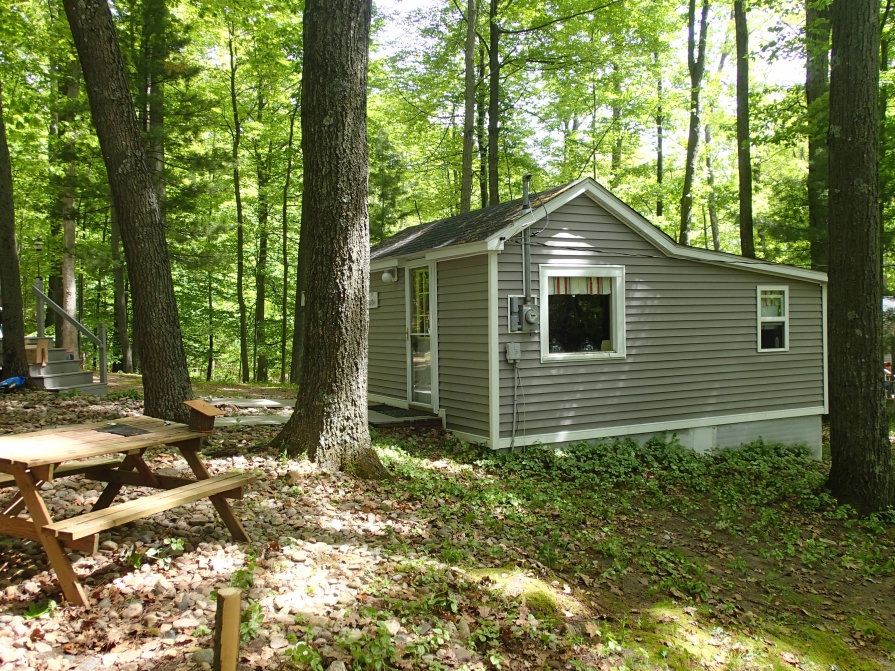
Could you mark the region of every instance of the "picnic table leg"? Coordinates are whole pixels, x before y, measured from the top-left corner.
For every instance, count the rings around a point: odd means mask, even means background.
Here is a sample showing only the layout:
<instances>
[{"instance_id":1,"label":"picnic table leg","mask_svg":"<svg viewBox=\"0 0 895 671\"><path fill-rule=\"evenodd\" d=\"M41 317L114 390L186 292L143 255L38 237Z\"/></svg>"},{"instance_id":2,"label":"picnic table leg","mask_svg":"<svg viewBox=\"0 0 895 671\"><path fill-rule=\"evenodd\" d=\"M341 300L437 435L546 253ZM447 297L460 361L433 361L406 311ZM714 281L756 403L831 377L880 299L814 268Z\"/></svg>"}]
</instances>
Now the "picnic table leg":
<instances>
[{"instance_id":1,"label":"picnic table leg","mask_svg":"<svg viewBox=\"0 0 895 671\"><path fill-rule=\"evenodd\" d=\"M118 483L108 482L92 508L91 511L98 511L109 507L112 503L123 487L123 484ZM136 461L141 460L142 450L139 455L127 455L116 470L131 471L138 467Z\"/></svg>"},{"instance_id":2,"label":"picnic table leg","mask_svg":"<svg viewBox=\"0 0 895 671\"><path fill-rule=\"evenodd\" d=\"M89 600L75 572L63 547L53 532L46 530L46 526L52 523L52 519L46 506L36 487L36 483L31 473L22 468L13 471L16 482L50 563L56 573L59 583L66 598L74 606L89 607Z\"/></svg>"},{"instance_id":3,"label":"picnic table leg","mask_svg":"<svg viewBox=\"0 0 895 671\"><path fill-rule=\"evenodd\" d=\"M241 542L251 542L241 523L224 497L219 495L212 495L210 499L234 540ZM198 439L198 445L193 449L178 446L184 458L187 462L198 480L208 479L210 475L196 451L201 444L201 439Z\"/></svg>"}]
</instances>

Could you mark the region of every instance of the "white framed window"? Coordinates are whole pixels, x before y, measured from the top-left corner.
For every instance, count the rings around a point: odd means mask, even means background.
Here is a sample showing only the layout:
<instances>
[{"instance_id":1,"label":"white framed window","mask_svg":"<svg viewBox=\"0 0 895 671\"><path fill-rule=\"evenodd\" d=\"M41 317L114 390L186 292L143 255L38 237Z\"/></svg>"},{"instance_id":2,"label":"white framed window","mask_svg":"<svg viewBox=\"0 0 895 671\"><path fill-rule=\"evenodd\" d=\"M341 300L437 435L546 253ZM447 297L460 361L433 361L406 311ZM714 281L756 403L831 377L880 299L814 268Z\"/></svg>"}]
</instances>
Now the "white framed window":
<instances>
[{"instance_id":1,"label":"white framed window","mask_svg":"<svg viewBox=\"0 0 895 671\"><path fill-rule=\"evenodd\" d=\"M541 309L540 322L541 361L580 361L626 357L625 328L625 266L593 265L539 265L539 288Z\"/></svg>"},{"instance_id":2,"label":"white framed window","mask_svg":"<svg viewBox=\"0 0 895 671\"><path fill-rule=\"evenodd\" d=\"M784 352L789 350L789 293L788 286L782 285L758 285L757 290L757 352Z\"/></svg>"}]
</instances>

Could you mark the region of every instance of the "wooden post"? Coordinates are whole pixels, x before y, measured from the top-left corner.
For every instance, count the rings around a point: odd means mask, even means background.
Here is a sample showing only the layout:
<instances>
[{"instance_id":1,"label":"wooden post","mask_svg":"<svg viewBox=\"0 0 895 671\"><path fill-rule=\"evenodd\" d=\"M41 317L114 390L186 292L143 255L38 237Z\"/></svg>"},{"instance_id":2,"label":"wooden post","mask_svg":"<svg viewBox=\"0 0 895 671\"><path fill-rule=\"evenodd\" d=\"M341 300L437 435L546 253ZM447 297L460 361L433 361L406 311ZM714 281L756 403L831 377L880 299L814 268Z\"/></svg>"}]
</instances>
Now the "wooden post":
<instances>
[{"instance_id":1,"label":"wooden post","mask_svg":"<svg viewBox=\"0 0 895 671\"><path fill-rule=\"evenodd\" d=\"M214 646L213 671L237 671L239 660L240 631L242 591L232 587L218 589L214 639Z\"/></svg>"}]
</instances>

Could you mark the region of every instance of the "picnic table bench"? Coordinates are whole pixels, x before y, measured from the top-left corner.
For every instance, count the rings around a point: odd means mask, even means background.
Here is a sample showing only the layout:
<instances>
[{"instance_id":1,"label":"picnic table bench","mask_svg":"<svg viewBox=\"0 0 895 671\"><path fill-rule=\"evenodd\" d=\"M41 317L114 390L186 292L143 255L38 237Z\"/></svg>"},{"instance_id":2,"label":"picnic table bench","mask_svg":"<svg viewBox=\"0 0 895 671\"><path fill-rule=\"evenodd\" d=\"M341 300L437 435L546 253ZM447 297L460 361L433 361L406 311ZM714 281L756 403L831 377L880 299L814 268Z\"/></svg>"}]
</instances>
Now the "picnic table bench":
<instances>
[{"instance_id":1,"label":"picnic table bench","mask_svg":"<svg viewBox=\"0 0 895 671\"><path fill-rule=\"evenodd\" d=\"M147 417L139 417L48 429L27 433L0 436L0 488L17 488L18 492L5 502L0 502L0 534L36 541L42 545L67 600L74 605L88 607L89 601L64 548L84 553L96 553L99 533L117 526L205 498L210 499L234 540L246 542L250 539L226 499L242 498L243 487L255 481L254 475L233 473L211 476L198 453L209 431L195 430L185 425ZM91 511L67 519L53 520L40 491L43 485L57 478L82 474L89 479L107 483ZM177 447L196 479L155 473L142 457L147 449L162 446ZM113 505L114 500L124 486L145 487L161 490L155 493ZM18 516L26 510L31 519Z\"/></svg>"}]
</instances>

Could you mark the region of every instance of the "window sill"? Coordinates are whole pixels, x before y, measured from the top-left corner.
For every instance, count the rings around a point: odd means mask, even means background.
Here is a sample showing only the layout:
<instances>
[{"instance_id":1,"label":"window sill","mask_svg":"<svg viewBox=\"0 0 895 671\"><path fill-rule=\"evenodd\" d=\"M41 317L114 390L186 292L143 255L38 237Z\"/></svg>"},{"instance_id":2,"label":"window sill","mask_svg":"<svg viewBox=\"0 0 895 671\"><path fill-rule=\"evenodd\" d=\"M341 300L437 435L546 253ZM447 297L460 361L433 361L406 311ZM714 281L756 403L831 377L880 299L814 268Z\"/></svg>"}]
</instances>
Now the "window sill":
<instances>
[{"instance_id":1,"label":"window sill","mask_svg":"<svg viewBox=\"0 0 895 671\"><path fill-rule=\"evenodd\" d=\"M623 359L626 357L625 353L617 352L601 352L561 353L557 353L541 355L541 363L592 361L610 359Z\"/></svg>"},{"instance_id":2,"label":"window sill","mask_svg":"<svg viewBox=\"0 0 895 671\"><path fill-rule=\"evenodd\" d=\"M765 354L784 353L789 351L788 347L784 348L761 349L757 349L757 353L761 354Z\"/></svg>"}]
</instances>

